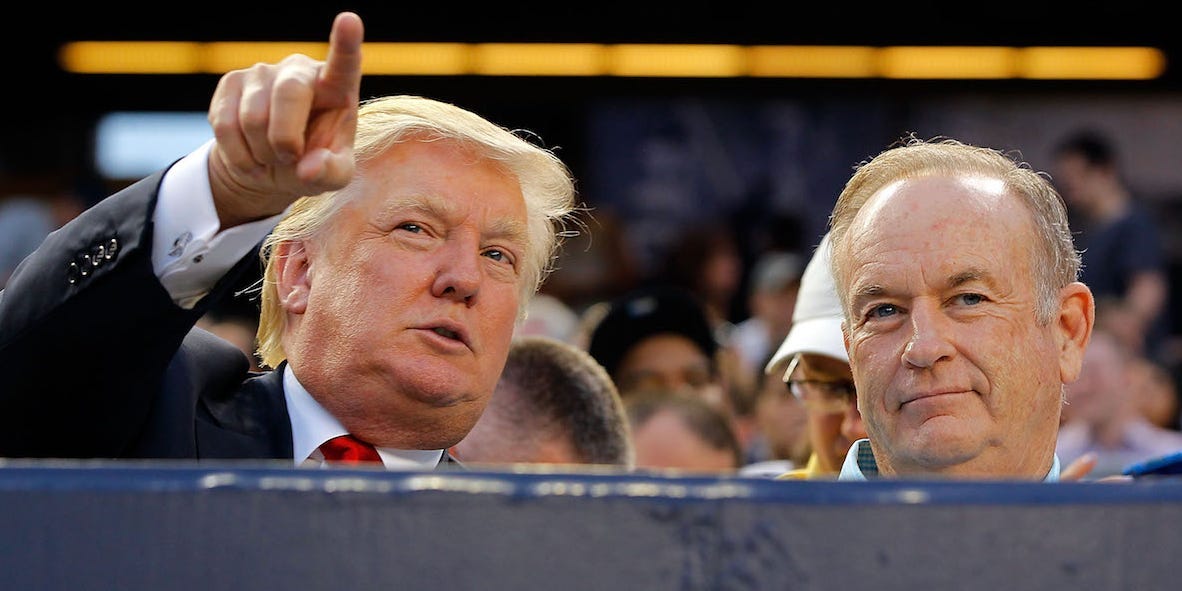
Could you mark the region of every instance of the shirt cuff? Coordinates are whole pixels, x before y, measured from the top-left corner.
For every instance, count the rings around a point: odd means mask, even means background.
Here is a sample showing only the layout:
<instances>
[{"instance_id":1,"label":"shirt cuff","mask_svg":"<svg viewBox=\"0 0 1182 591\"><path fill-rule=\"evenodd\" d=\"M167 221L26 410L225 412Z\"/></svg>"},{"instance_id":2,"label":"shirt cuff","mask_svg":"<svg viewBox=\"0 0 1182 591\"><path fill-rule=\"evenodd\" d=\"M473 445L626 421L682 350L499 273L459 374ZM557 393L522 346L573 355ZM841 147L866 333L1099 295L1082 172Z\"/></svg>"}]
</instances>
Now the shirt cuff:
<instances>
[{"instance_id":1,"label":"shirt cuff","mask_svg":"<svg viewBox=\"0 0 1182 591\"><path fill-rule=\"evenodd\" d=\"M156 207L153 214L154 231L152 253L153 268L162 285L180 307L190 309L239 261L273 229L283 214L241 225L219 232L220 224L214 204L208 174L208 158L214 140L210 140L169 168L163 178Z\"/></svg>"}]
</instances>

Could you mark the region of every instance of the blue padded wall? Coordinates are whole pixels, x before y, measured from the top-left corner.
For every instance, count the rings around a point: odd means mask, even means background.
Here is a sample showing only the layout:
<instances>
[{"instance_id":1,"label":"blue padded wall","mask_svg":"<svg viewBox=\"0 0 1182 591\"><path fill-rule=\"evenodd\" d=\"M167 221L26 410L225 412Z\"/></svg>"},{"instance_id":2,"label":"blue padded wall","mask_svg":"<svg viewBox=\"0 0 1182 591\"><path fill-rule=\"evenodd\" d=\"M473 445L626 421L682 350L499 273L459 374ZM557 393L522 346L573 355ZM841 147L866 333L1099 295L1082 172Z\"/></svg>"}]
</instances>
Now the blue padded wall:
<instances>
[{"instance_id":1,"label":"blue padded wall","mask_svg":"<svg viewBox=\"0 0 1182 591\"><path fill-rule=\"evenodd\" d=\"M15 463L0 463L0 588L18 590L330 590L407 589L456 590L751 590L818 589L933 590L1134 590L1182 588L1176 569L1182 552L1182 479L1145 480L1131 483L879 482L845 483L607 473L457 471L425 473L305 470L265 464Z\"/></svg>"}]
</instances>

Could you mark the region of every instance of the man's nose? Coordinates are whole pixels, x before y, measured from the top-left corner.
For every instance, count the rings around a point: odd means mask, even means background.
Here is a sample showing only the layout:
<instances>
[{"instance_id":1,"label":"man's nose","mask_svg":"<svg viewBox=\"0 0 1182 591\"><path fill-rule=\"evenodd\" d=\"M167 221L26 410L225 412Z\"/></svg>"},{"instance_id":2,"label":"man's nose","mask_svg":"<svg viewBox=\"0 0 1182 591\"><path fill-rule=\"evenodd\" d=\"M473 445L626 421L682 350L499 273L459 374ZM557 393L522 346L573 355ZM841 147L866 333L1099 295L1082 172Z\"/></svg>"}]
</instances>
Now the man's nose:
<instances>
[{"instance_id":1,"label":"man's nose","mask_svg":"<svg viewBox=\"0 0 1182 591\"><path fill-rule=\"evenodd\" d=\"M910 314L911 336L904 349L902 359L906 365L917 368L930 368L939 361L954 355L955 351L949 338L948 329L949 320L943 313L938 303L925 300L921 300L913 305Z\"/></svg>"},{"instance_id":2,"label":"man's nose","mask_svg":"<svg viewBox=\"0 0 1182 591\"><path fill-rule=\"evenodd\" d=\"M471 304L479 290L482 279L482 256L477 248L456 244L438 251L437 270L432 293L437 297L448 297Z\"/></svg>"}]
</instances>

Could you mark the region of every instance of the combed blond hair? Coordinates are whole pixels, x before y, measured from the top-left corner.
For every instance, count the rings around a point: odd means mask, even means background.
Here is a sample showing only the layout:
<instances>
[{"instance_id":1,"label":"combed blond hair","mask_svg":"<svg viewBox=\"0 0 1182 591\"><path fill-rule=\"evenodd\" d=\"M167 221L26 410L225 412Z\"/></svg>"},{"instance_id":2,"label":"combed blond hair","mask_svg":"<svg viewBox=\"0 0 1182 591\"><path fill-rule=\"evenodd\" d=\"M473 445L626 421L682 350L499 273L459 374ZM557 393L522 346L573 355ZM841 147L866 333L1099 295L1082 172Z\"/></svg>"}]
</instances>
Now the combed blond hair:
<instances>
[{"instance_id":1,"label":"combed blond hair","mask_svg":"<svg viewBox=\"0 0 1182 591\"><path fill-rule=\"evenodd\" d=\"M969 145L950 138L923 140L911 135L859 166L840 194L830 219L831 240L834 247L831 263L834 276L841 284L846 282L843 265L849 254L846 235L855 217L870 198L883 188L898 180L940 175L978 175L1001 179L1007 191L1019 197L1031 213L1036 243L1032 253L1037 295L1036 316L1041 323L1050 322L1057 308L1057 294L1061 288L1079 279L1080 256L1074 245L1063 200L1043 173L1037 172L1014 156L995 149ZM845 289L839 289L843 310L849 311Z\"/></svg>"},{"instance_id":2,"label":"combed blond hair","mask_svg":"<svg viewBox=\"0 0 1182 591\"><path fill-rule=\"evenodd\" d=\"M471 112L450 104L416 96L399 95L366 100L360 105L354 148L358 177L364 176L368 163L399 143L411 141L453 141L483 158L497 162L518 181L526 204L528 245L523 274L522 314L527 300L539 287L551 269L556 253L575 208L575 186L569 170L552 152L529 141L520 133L498 126ZM281 340L286 326L286 315L278 302L275 261L270 255L278 244L311 238L324 228L351 194L347 188L297 200L263 243L260 253L265 268L261 284L261 313L257 336L259 357L263 365L274 368L287 358Z\"/></svg>"}]
</instances>

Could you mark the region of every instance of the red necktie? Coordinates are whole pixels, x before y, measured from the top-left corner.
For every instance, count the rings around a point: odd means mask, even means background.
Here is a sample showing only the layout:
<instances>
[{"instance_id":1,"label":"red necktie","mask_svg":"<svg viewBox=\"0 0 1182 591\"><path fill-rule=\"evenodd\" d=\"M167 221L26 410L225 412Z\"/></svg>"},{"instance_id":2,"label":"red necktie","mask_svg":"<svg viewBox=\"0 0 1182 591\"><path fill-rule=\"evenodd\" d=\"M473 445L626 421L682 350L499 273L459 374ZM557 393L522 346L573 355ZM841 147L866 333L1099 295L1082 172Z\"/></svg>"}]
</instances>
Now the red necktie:
<instances>
[{"instance_id":1,"label":"red necktie","mask_svg":"<svg viewBox=\"0 0 1182 591\"><path fill-rule=\"evenodd\" d=\"M354 464L375 462L381 464L382 460L374 447L349 435L342 435L329 440L319 447L327 462L346 464Z\"/></svg>"}]
</instances>

